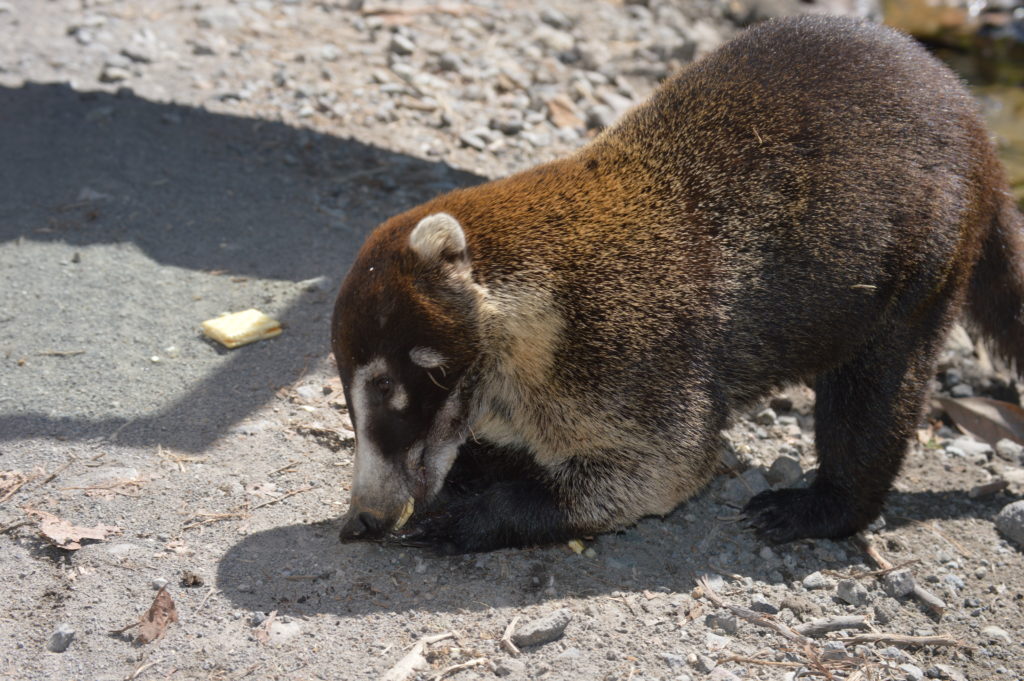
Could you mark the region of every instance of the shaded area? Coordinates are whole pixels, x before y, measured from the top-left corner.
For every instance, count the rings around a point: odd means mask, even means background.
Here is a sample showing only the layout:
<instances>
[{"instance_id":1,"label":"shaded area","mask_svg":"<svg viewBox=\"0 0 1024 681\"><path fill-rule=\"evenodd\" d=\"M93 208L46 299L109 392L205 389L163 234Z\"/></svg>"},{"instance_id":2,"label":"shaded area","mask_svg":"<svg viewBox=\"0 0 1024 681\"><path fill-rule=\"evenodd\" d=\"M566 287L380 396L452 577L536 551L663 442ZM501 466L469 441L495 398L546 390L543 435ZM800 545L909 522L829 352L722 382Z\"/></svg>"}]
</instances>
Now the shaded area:
<instances>
[{"instance_id":1,"label":"shaded area","mask_svg":"<svg viewBox=\"0 0 1024 681\"><path fill-rule=\"evenodd\" d=\"M112 310L124 299L128 316L140 316L139 324L66 312L76 326L136 329L156 318L163 327L199 327L189 310L145 309L147 289L186 276L174 268L220 277L194 281L197 300L231 287L233 281L251 281L253 305L260 305L260 280L300 282L321 277L314 285L298 287L282 317L288 328L282 337L235 352L211 374L193 366L187 396L141 415L62 418L82 410L46 405L22 404L16 380L0 380L0 440L43 436L70 439L117 436L121 444L161 444L184 450L198 450L271 397L275 388L289 383L328 352L329 318L334 292L366 233L383 218L446 190L482 180L477 176L354 141L269 122L147 101L126 90L116 94L76 92L68 86L30 84L18 89L0 88L0 253L27 270L43 245L133 247L155 263L121 271L116 252L82 263L104 268ZM20 313L0 312L0 350L7 373L21 357L40 355L68 332L68 328L22 304ZM86 360L47 358L66 386L101 381L133 402L132 375L86 373ZM46 277L2 281L2 285L38 300L38 310L63 309L68 284ZM118 337L112 332L108 342L91 345L87 359L117 367Z\"/></svg>"},{"instance_id":2,"label":"shaded area","mask_svg":"<svg viewBox=\"0 0 1024 681\"><path fill-rule=\"evenodd\" d=\"M822 544L841 547L849 557L833 566L841 570L864 557L855 541L797 541L778 549L795 557L793 569L759 559L756 570L716 562L723 548L750 545L751 537L745 524L730 520L713 501L713 487L663 519L647 519L623 533L602 535L589 544L597 551L594 557L573 554L565 545L525 550L503 550L490 553L438 558L428 550L376 543L342 544L337 539L337 522L283 526L250 535L228 550L218 565L217 586L237 607L259 611L277 610L303 616L325 613L347 616L418 609L451 612L499 607L520 607L549 600L607 594L620 590L690 592L698 574L725 570L771 583L773 571L780 570L787 581L798 581L816 569L815 549ZM892 493L885 516L892 527L939 519L992 518L1007 501L1005 497L969 499L963 491ZM756 552L759 541L750 550Z\"/></svg>"}]
</instances>

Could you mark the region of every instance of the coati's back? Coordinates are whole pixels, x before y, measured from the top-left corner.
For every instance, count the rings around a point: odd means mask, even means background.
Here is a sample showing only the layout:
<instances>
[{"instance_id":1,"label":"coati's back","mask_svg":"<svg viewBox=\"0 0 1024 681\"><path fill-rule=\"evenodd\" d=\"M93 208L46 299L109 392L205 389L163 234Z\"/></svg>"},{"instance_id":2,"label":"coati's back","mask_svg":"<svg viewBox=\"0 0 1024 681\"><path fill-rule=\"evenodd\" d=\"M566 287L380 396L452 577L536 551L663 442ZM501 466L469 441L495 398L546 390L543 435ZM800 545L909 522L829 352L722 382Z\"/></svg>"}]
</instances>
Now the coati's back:
<instances>
[{"instance_id":1,"label":"coati's back","mask_svg":"<svg viewBox=\"0 0 1024 681\"><path fill-rule=\"evenodd\" d=\"M1003 354L1024 366L1024 227L975 106L955 76L908 38L887 28L845 19L820 17L774 22L753 28L667 82L646 102L572 157L483 185L447 194L390 220L370 235L340 292L334 320L334 347L357 432L355 483L343 538L381 535L400 517L406 497L429 502L441 487L459 448L471 436L495 457L513 449L524 464L522 479L502 481L421 521L427 535L469 550L547 542L622 527L645 515L666 513L701 487L715 470L717 437L731 410L785 382L814 379L819 470L812 486L760 494L745 509L755 526L770 540L849 535L877 517L920 413L938 349L965 296L970 295L973 318Z\"/></svg>"},{"instance_id":2,"label":"coati's back","mask_svg":"<svg viewBox=\"0 0 1024 681\"><path fill-rule=\"evenodd\" d=\"M510 178L442 197L422 209L423 214L447 211L464 225L482 283L499 287L520 283L549 289L565 320L561 367L600 360L605 379L613 386L638 381L648 390L668 370L666 346L677 346L681 371L699 356L732 394L761 393L766 383L817 373L869 338L884 314L901 314L952 277L962 277L980 245L974 219L993 199L998 170L973 102L953 75L912 40L883 27L827 17L758 26L674 78L645 103L575 156Z\"/></svg>"}]
</instances>

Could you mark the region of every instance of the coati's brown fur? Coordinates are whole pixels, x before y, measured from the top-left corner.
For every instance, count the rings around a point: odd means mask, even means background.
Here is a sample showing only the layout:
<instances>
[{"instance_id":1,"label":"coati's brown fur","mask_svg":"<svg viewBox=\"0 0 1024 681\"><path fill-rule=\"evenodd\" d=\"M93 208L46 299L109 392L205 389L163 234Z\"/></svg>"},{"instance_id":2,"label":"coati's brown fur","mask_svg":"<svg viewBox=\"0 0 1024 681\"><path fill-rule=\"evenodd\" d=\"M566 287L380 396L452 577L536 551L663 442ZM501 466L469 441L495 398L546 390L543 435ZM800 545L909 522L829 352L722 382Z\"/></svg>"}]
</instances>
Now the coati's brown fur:
<instances>
[{"instance_id":1,"label":"coati's brown fur","mask_svg":"<svg viewBox=\"0 0 1024 681\"><path fill-rule=\"evenodd\" d=\"M506 463L504 478L413 518L410 535L468 551L540 543L625 527L646 515L667 513L702 487L715 470L717 440L730 412L790 382L809 380L816 389L817 480L808 488L765 492L745 510L753 525L770 540L849 535L877 517L918 421L937 351L966 297L973 321L1003 355L1024 368L1024 225L975 105L956 76L912 40L888 28L837 18L809 17L758 25L668 81L646 102L573 156L498 181L452 192L389 220L370 235L340 291L333 325L335 354L350 401L357 390L357 482L342 538L378 537L394 524L409 494L424 507L450 468L453 447L465 442ZM431 348L444 362L427 369L408 360L414 348Z\"/></svg>"}]
</instances>

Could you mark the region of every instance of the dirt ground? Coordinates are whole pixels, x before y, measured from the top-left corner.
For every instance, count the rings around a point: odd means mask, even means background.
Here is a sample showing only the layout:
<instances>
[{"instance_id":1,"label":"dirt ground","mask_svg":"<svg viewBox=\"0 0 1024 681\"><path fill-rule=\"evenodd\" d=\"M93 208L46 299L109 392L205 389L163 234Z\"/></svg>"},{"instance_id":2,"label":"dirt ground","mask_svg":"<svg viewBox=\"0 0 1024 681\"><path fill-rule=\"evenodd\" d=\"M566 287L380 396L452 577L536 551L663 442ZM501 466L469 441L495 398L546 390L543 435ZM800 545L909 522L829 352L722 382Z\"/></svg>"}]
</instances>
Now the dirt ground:
<instances>
[{"instance_id":1,"label":"dirt ground","mask_svg":"<svg viewBox=\"0 0 1024 681\"><path fill-rule=\"evenodd\" d=\"M790 478L814 466L807 393L737 418L724 459L735 468L667 518L646 520L627 532L585 540L582 554L566 546L452 557L378 544L339 544L336 521L345 510L352 463L351 430L328 351L328 323L337 286L367 231L388 215L451 188L481 181L562 154L585 141L593 121L648 92L660 74L635 61L665 56L656 42L644 53L624 30L646 35L641 12L620 3L485 3L387 13L355 2L261 2L13 0L0 8L0 679L379 679L423 637L452 631L453 637L426 645L427 666L410 678L682 679L1024 679L1024 554L994 529L993 516L1024 492L1022 465L923 426L885 512L885 525L867 536L875 550L945 604L942 614L914 596L888 596L877 564L857 541L807 541L767 548L735 516L750 486ZM626 64L618 75L580 65L594 92L575 99L579 121L567 131L550 123L551 107L489 138L487 111L516 108L514 91L473 99L473 83L495 78L478 61L490 49L498 66L522 44L539 40L535 60L553 73L525 84L527 101L584 86L559 33L528 33L542 24L571 37L584 65L590 43L611 35L608 62ZM200 335L200 321L255 306L284 322L281 336L228 352ZM688 59L734 32L721 3L703 2L675 18L691 28ZM863 620L805 641L759 625L711 601L696 582L703 574L723 602L753 609L788 632L818 618L861 616ZM571 615L560 639L513 653L499 641L514 618L520 626L564 608ZM80 527L114 526L107 537L68 551L42 535L40 514L47 512ZM159 640L142 645L131 626L148 608L164 584L179 615ZM446 55L447 40L462 64L462 90L449 101L424 96ZM946 363L968 375L976 364L972 345L961 337ZM470 43L457 38L472 20L494 38ZM968 491L999 477L1007 489L975 497ZM54 633L62 625L75 633L62 653ZM768 468L782 454L792 466ZM414 41L413 55L394 35ZM908 643L899 636L940 637Z\"/></svg>"}]
</instances>

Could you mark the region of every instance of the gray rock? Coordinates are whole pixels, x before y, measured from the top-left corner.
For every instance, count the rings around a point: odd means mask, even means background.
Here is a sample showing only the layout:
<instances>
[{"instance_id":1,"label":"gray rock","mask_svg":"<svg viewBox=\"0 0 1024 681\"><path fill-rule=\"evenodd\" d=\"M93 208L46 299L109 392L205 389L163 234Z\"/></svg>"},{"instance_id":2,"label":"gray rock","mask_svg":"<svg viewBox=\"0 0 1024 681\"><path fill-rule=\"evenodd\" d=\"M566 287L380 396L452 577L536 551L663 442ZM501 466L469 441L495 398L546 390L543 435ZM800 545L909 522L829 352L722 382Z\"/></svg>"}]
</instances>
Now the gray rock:
<instances>
[{"instance_id":1,"label":"gray rock","mask_svg":"<svg viewBox=\"0 0 1024 681\"><path fill-rule=\"evenodd\" d=\"M789 486L799 481L803 474L802 468L798 459L794 457L784 455L778 457L772 464L766 474L766 478L771 485Z\"/></svg>"},{"instance_id":2,"label":"gray rock","mask_svg":"<svg viewBox=\"0 0 1024 681\"><path fill-rule=\"evenodd\" d=\"M670 669L678 669L685 668L686 664L686 659L681 655L669 653L659 653L658 655L666 664Z\"/></svg>"},{"instance_id":3,"label":"gray rock","mask_svg":"<svg viewBox=\"0 0 1024 681\"><path fill-rule=\"evenodd\" d=\"M296 637L301 631L301 624L296 621L288 621L276 620L270 624L268 631L270 644L280 645L287 642Z\"/></svg>"},{"instance_id":4,"label":"gray rock","mask_svg":"<svg viewBox=\"0 0 1024 681\"><path fill-rule=\"evenodd\" d=\"M402 56L407 56L413 54L416 48L414 43L406 36L400 33L394 33L389 43L389 50L393 53Z\"/></svg>"},{"instance_id":5,"label":"gray rock","mask_svg":"<svg viewBox=\"0 0 1024 681\"><path fill-rule=\"evenodd\" d=\"M688 664L696 670L705 674L709 673L715 668L717 663L709 657L705 655L691 653L687 658Z\"/></svg>"},{"instance_id":6,"label":"gray rock","mask_svg":"<svg viewBox=\"0 0 1024 681\"><path fill-rule=\"evenodd\" d=\"M238 28L242 23L242 16L237 8L229 6L221 6L217 7L211 7L200 12L196 18L196 23L200 28L209 29L215 29L220 31Z\"/></svg>"},{"instance_id":7,"label":"gray rock","mask_svg":"<svg viewBox=\"0 0 1024 681\"><path fill-rule=\"evenodd\" d=\"M809 590L827 589L832 587L833 581L818 571L815 571L805 577L802 581L803 586Z\"/></svg>"},{"instance_id":8,"label":"gray rock","mask_svg":"<svg viewBox=\"0 0 1024 681\"><path fill-rule=\"evenodd\" d=\"M105 65L102 70L99 77L99 81L106 83L112 83L124 81L131 77L131 73L128 69L121 67L109 65Z\"/></svg>"},{"instance_id":9,"label":"gray rock","mask_svg":"<svg viewBox=\"0 0 1024 681\"><path fill-rule=\"evenodd\" d=\"M779 609L766 600L761 594L755 594L750 605L750 609L755 611L774 615L779 613Z\"/></svg>"},{"instance_id":10,"label":"gray rock","mask_svg":"<svg viewBox=\"0 0 1024 681\"><path fill-rule=\"evenodd\" d=\"M595 104L586 108L586 124L589 129L599 129L608 127L614 123L618 117L617 113L609 106L604 104Z\"/></svg>"},{"instance_id":11,"label":"gray rock","mask_svg":"<svg viewBox=\"0 0 1024 681\"><path fill-rule=\"evenodd\" d=\"M745 504L750 498L759 493L771 489L762 471L757 468L751 468L726 482L722 495L724 500L731 505L739 507Z\"/></svg>"},{"instance_id":12,"label":"gray rock","mask_svg":"<svg viewBox=\"0 0 1024 681\"><path fill-rule=\"evenodd\" d=\"M995 519L995 525L998 530L1007 537L1024 547L1024 500L1020 500L1007 505L998 513Z\"/></svg>"},{"instance_id":13,"label":"gray rock","mask_svg":"<svg viewBox=\"0 0 1024 681\"><path fill-rule=\"evenodd\" d=\"M1024 463L1024 447L1012 440L1004 438L996 443L995 450L996 455L1005 460L1014 463Z\"/></svg>"},{"instance_id":14,"label":"gray rock","mask_svg":"<svg viewBox=\"0 0 1024 681\"><path fill-rule=\"evenodd\" d=\"M820 617L823 613L821 607L806 597L794 595L791 595L784 598L779 606L784 609L788 609L798 616L803 616Z\"/></svg>"},{"instance_id":15,"label":"gray rock","mask_svg":"<svg viewBox=\"0 0 1024 681\"><path fill-rule=\"evenodd\" d=\"M974 396L974 388L969 384L965 383L961 383L954 386L950 389L950 395L954 398L962 398Z\"/></svg>"},{"instance_id":16,"label":"gray rock","mask_svg":"<svg viewBox=\"0 0 1024 681\"><path fill-rule=\"evenodd\" d=\"M890 572L882 577L881 582L883 591L888 595L894 598L900 598L905 596L912 592L915 586L915 579L910 571L904 569Z\"/></svg>"},{"instance_id":17,"label":"gray rock","mask_svg":"<svg viewBox=\"0 0 1024 681\"><path fill-rule=\"evenodd\" d=\"M47 649L52 652L59 653L66 651L72 642L75 635L75 630L70 624L64 623L59 623L48 640Z\"/></svg>"},{"instance_id":18,"label":"gray rock","mask_svg":"<svg viewBox=\"0 0 1024 681\"><path fill-rule=\"evenodd\" d=\"M738 618L734 615L730 613L709 614L705 620L705 624L710 628L717 629L728 634L735 634L738 630Z\"/></svg>"},{"instance_id":19,"label":"gray rock","mask_svg":"<svg viewBox=\"0 0 1024 681\"><path fill-rule=\"evenodd\" d=\"M897 668L904 673L906 681L922 681L925 677L922 669L913 664L907 663L899 664Z\"/></svg>"},{"instance_id":20,"label":"gray rock","mask_svg":"<svg viewBox=\"0 0 1024 681\"><path fill-rule=\"evenodd\" d=\"M730 671L722 667L716 667L707 676L708 681L740 681L740 678Z\"/></svg>"},{"instance_id":21,"label":"gray rock","mask_svg":"<svg viewBox=\"0 0 1024 681\"><path fill-rule=\"evenodd\" d=\"M154 590L159 590L163 588L168 584L168 580L161 577L152 579L151 585Z\"/></svg>"},{"instance_id":22,"label":"gray rock","mask_svg":"<svg viewBox=\"0 0 1024 681\"><path fill-rule=\"evenodd\" d=\"M541 10L539 17L542 22L557 29L568 29L572 27L573 21L563 13L554 8L546 7Z\"/></svg>"},{"instance_id":23,"label":"gray rock","mask_svg":"<svg viewBox=\"0 0 1024 681\"><path fill-rule=\"evenodd\" d=\"M1009 645L1013 643L1012 638L1007 631L997 626L990 625L981 629L982 636L986 637L990 640L1000 642Z\"/></svg>"},{"instance_id":24,"label":"gray rock","mask_svg":"<svg viewBox=\"0 0 1024 681\"><path fill-rule=\"evenodd\" d=\"M840 599L853 606L861 606L867 604L869 600L869 595L866 587L856 580L848 579L839 581L837 588L837 595Z\"/></svg>"},{"instance_id":25,"label":"gray rock","mask_svg":"<svg viewBox=\"0 0 1024 681\"><path fill-rule=\"evenodd\" d=\"M942 664L935 664L924 673L928 678L941 679L951 681L968 681L963 673L956 669L948 665Z\"/></svg>"},{"instance_id":26,"label":"gray rock","mask_svg":"<svg viewBox=\"0 0 1024 681\"><path fill-rule=\"evenodd\" d=\"M956 439L952 442L952 446L956 447L965 452L968 458L972 460L980 460L980 456L984 456L986 462L993 456L993 448L987 443L983 442L979 442L969 437L961 437Z\"/></svg>"},{"instance_id":27,"label":"gray rock","mask_svg":"<svg viewBox=\"0 0 1024 681\"><path fill-rule=\"evenodd\" d=\"M776 423L777 416L775 411L769 407L757 413L754 418L755 423L766 426L773 425Z\"/></svg>"},{"instance_id":28,"label":"gray rock","mask_svg":"<svg viewBox=\"0 0 1024 681\"><path fill-rule=\"evenodd\" d=\"M503 677L513 675L525 675L527 670L527 665L518 659L511 658L500 661L495 665L494 672L495 676Z\"/></svg>"},{"instance_id":29,"label":"gray rock","mask_svg":"<svg viewBox=\"0 0 1024 681\"><path fill-rule=\"evenodd\" d=\"M438 66L444 71L461 71L466 67L459 55L450 52L446 52L439 55L438 60Z\"/></svg>"},{"instance_id":30,"label":"gray rock","mask_svg":"<svg viewBox=\"0 0 1024 681\"><path fill-rule=\"evenodd\" d=\"M553 612L546 616L520 626L512 636L512 640L515 645L521 647L542 645L561 638L567 625L574 616L570 610L563 608Z\"/></svg>"}]
</instances>

